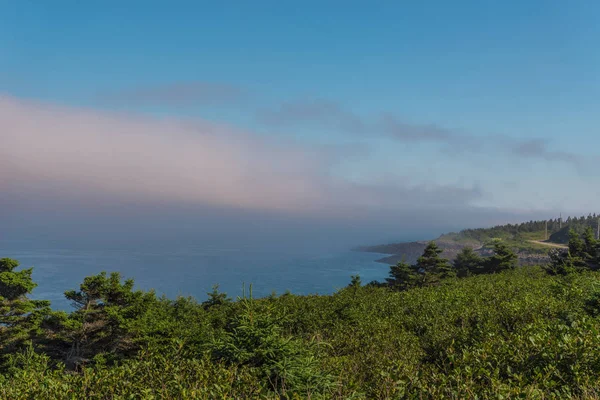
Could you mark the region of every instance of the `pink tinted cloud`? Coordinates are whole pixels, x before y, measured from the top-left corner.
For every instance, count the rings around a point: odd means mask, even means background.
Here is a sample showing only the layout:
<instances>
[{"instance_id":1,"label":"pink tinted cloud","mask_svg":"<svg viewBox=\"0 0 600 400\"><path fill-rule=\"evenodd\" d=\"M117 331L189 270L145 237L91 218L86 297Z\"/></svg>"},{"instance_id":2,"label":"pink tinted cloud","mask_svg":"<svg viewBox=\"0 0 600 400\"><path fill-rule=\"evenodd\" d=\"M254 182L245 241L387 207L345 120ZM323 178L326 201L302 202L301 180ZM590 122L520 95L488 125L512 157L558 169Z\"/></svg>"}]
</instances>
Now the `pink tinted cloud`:
<instances>
[{"instance_id":1,"label":"pink tinted cloud","mask_svg":"<svg viewBox=\"0 0 600 400\"><path fill-rule=\"evenodd\" d=\"M203 121L158 120L152 118L57 106L22 100L7 96L0 96L0 191L14 190L15 186L34 188L68 187L80 192L136 201L171 201L198 204L210 204L250 209L305 210L318 207L325 202L322 176L327 164L320 154L288 143L274 143L256 135Z\"/></svg>"},{"instance_id":2,"label":"pink tinted cloud","mask_svg":"<svg viewBox=\"0 0 600 400\"><path fill-rule=\"evenodd\" d=\"M109 201L217 206L251 210L265 210L333 216L355 216L390 210L406 210L418 208L470 208L470 202L481 194L479 189L427 184L412 185L402 180L357 184L332 175L331 168L345 159L346 150L315 146L311 147L199 120L158 119L145 116L66 107L29 101L0 95L0 194L12 194L11 199L38 196L40 201L47 198L83 199L89 207ZM354 161L356 149L350 148Z\"/></svg>"}]
</instances>

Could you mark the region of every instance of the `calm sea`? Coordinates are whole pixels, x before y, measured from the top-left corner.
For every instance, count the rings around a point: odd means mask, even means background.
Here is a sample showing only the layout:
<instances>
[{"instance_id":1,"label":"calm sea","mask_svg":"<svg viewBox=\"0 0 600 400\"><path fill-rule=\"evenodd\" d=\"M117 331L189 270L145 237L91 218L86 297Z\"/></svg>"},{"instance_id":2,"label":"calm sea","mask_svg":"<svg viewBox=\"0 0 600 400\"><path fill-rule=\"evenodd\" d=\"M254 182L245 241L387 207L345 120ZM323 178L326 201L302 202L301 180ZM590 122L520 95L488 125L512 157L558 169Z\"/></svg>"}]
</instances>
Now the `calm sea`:
<instances>
[{"instance_id":1,"label":"calm sea","mask_svg":"<svg viewBox=\"0 0 600 400\"><path fill-rule=\"evenodd\" d=\"M134 278L138 289L155 289L158 294L165 294L171 298L190 295L202 302L213 284L219 284L222 291L234 298L242 294L242 286L252 284L254 296L264 296L274 292L280 294L288 290L296 294L329 294L347 285L351 275L359 274L364 283L374 280L383 280L389 271L386 265L374 262L382 255L347 251L338 252L284 251L262 250L232 246L155 246L146 248L114 249L77 249L65 247L40 247L13 244L0 246L0 257L11 257L19 260L22 267L34 267L33 276L38 285L33 294L34 298L51 300L54 308L67 310L71 307L62 295L65 290L77 289L84 277L104 271L119 272L126 278Z\"/></svg>"}]
</instances>

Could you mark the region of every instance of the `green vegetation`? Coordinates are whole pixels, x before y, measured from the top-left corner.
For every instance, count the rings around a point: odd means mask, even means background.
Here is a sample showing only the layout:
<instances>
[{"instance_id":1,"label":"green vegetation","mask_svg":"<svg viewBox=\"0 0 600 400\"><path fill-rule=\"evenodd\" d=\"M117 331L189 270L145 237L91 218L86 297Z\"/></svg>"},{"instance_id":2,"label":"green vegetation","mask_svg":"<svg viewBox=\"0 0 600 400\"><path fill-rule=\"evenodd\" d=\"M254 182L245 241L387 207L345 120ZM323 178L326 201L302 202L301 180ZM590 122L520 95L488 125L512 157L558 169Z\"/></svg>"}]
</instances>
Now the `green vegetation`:
<instances>
[{"instance_id":1,"label":"green vegetation","mask_svg":"<svg viewBox=\"0 0 600 400\"><path fill-rule=\"evenodd\" d=\"M553 251L550 256L552 261L546 268L547 272L554 275L567 275L576 272L580 272L586 270L598 270L600 267L600 240L595 239L594 234L591 227L588 227L581 236L573 228L570 232L570 238L567 251Z\"/></svg>"},{"instance_id":2,"label":"green vegetation","mask_svg":"<svg viewBox=\"0 0 600 400\"><path fill-rule=\"evenodd\" d=\"M449 278L464 277L481 274L492 274L507 270L516 268L517 262L517 256L508 246L500 241L495 242L493 255L486 257L481 257L469 247L462 248L451 265L448 259L441 258L442 251L433 240L426 247L422 256L418 258L416 264L411 265L403 261L394 266L390 266L390 276L386 281L388 287L394 290L407 290L414 287L434 286L443 281L447 282ZM374 281L373 286L382 286Z\"/></svg>"},{"instance_id":3,"label":"green vegetation","mask_svg":"<svg viewBox=\"0 0 600 400\"><path fill-rule=\"evenodd\" d=\"M568 242L571 229L581 236L587 228L591 227L596 231L600 222L599 217L595 214L591 214L586 217L573 218L569 216L566 220L556 219L524 222L526 223L501 225L489 228L469 229L458 232L443 234L434 241L443 250L442 255L453 261L464 247L470 247L480 256L487 256L493 253L497 241L501 241L518 255L519 265L534 265L543 264L550 261L548 253L551 247L561 248ZM419 241L420 242L393 243L382 245L362 246L355 249L360 251L391 254L376 261L388 264L395 264L402 260L415 263L426 247L427 242Z\"/></svg>"},{"instance_id":4,"label":"green vegetation","mask_svg":"<svg viewBox=\"0 0 600 400\"><path fill-rule=\"evenodd\" d=\"M16 260L0 259L0 317L1 351L0 398L13 399L196 399L262 398L269 399L526 398L600 398L600 273L600 243L589 229L581 235L572 232L568 251L556 250L549 266L516 268L516 257L504 241L495 241L493 254L484 257L464 248L452 263L442 257L440 248L432 241L414 265L404 262L392 266L387 282L364 285L356 275L347 287L330 296L298 296L290 294L254 299L251 294L233 301L215 287L203 304L189 298L169 299L134 289L133 280L124 281L116 274L87 277L78 289L64 293L74 306L72 313L51 311L48 302L31 300L27 297L35 286L31 279L31 270L19 270Z\"/></svg>"},{"instance_id":5,"label":"green vegetation","mask_svg":"<svg viewBox=\"0 0 600 400\"><path fill-rule=\"evenodd\" d=\"M553 243L566 244L569 239L569 231L574 230L578 235L583 234L587 227L597 228L600 216L592 213L587 216L575 217L568 217L565 219L555 219L532 221L516 224L512 224L500 225L489 228L469 229L463 230L457 233L451 233L440 236L437 240L443 242L452 242L461 243L465 245L472 245L475 243L488 244L496 239L501 239L513 249L525 248L532 249L544 249L543 247L526 242L533 240L538 241L547 241ZM546 238L546 227L548 236Z\"/></svg>"},{"instance_id":6,"label":"green vegetation","mask_svg":"<svg viewBox=\"0 0 600 400\"><path fill-rule=\"evenodd\" d=\"M550 235L550 241L557 243L564 243L566 244L569 240L571 231L574 231L576 234L581 235L589 228L596 230L598 226L599 220L600 217L595 214L591 214L586 217L572 218L571 217L567 218L561 229L558 230Z\"/></svg>"}]
</instances>

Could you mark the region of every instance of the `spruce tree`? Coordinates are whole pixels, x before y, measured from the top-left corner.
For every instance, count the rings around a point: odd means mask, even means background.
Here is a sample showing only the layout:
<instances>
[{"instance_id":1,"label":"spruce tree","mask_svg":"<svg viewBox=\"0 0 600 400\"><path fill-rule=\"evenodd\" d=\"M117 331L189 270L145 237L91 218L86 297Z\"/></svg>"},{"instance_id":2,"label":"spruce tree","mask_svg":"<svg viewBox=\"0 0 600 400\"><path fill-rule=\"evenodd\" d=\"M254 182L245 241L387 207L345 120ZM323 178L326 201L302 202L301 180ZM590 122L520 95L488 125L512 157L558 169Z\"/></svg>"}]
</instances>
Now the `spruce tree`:
<instances>
[{"instance_id":1,"label":"spruce tree","mask_svg":"<svg viewBox=\"0 0 600 400\"><path fill-rule=\"evenodd\" d=\"M568 244L569 252L573 257L582 257L585 247L585 243L581 239L576 231L572 227L569 231L569 240Z\"/></svg>"},{"instance_id":2,"label":"spruce tree","mask_svg":"<svg viewBox=\"0 0 600 400\"><path fill-rule=\"evenodd\" d=\"M480 274L483 270L483 266L484 260L470 247L465 247L458 253L453 262L454 269L459 277L464 277L475 274Z\"/></svg>"},{"instance_id":3,"label":"spruce tree","mask_svg":"<svg viewBox=\"0 0 600 400\"><path fill-rule=\"evenodd\" d=\"M423 285L428 285L436 283L441 279L455 277L456 275L455 271L448 259L440 257L443 250L439 248L435 241L430 241L424 250L423 254L418 258L416 268L421 275L420 284Z\"/></svg>"},{"instance_id":4,"label":"spruce tree","mask_svg":"<svg viewBox=\"0 0 600 400\"><path fill-rule=\"evenodd\" d=\"M544 268L549 275L568 275L575 272L579 272L586 269L586 265L581 258L572 256L569 251L562 251L558 249L552 249L549 254L551 262L546 266Z\"/></svg>"},{"instance_id":5,"label":"spruce tree","mask_svg":"<svg viewBox=\"0 0 600 400\"><path fill-rule=\"evenodd\" d=\"M399 262L394 266L390 266L390 271L389 273L390 277L386 279L387 282L390 287L396 290L406 290L412 287L416 284L418 278L417 273L415 267L409 264L403 260L404 261Z\"/></svg>"},{"instance_id":6,"label":"spruce tree","mask_svg":"<svg viewBox=\"0 0 600 400\"><path fill-rule=\"evenodd\" d=\"M597 242L593 237L593 232L586 231L583 241L574 229L570 229L569 234L568 251L555 250L549 253L551 261L545 269L550 275L567 275L574 272L580 272L589 268L595 264L597 265L599 260L594 260L594 254L597 254Z\"/></svg>"},{"instance_id":7,"label":"spruce tree","mask_svg":"<svg viewBox=\"0 0 600 400\"><path fill-rule=\"evenodd\" d=\"M585 231L583 235L583 248L584 252L583 257L585 261L589 264L591 268L597 267L598 252L598 248L599 244L595 237L593 229L589 225Z\"/></svg>"},{"instance_id":8,"label":"spruce tree","mask_svg":"<svg viewBox=\"0 0 600 400\"><path fill-rule=\"evenodd\" d=\"M90 359L96 355L102 354L110 358L123 356L135 352L137 346L135 342L136 330L136 324L157 300L153 291L145 292L138 290L134 290L134 282L131 278L121 283L121 277L119 273L112 273L108 276L103 272L94 276L86 277L81 285L79 291L73 290L65 292L65 297L71 301L76 311L70 314L66 320L59 321L61 330L60 334L65 342L71 346L66 356L68 362L76 365Z\"/></svg>"},{"instance_id":9,"label":"spruce tree","mask_svg":"<svg viewBox=\"0 0 600 400\"><path fill-rule=\"evenodd\" d=\"M494 254L490 257L486 259L485 264L485 269L487 273L494 273L509 269L513 269L516 267L518 258L516 254L505 244L499 241L494 244Z\"/></svg>"},{"instance_id":10,"label":"spruce tree","mask_svg":"<svg viewBox=\"0 0 600 400\"><path fill-rule=\"evenodd\" d=\"M208 297L207 301L202 302L203 309L208 309L214 306L218 306L232 302L231 301L227 294L223 292L219 292L219 286L220 285L216 284L212 286L212 291L207 293Z\"/></svg>"},{"instance_id":11,"label":"spruce tree","mask_svg":"<svg viewBox=\"0 0 600 400\"><path fill-rule=\"evenodd\" d=\"M0 348L3 353L10 352L27 341L32 339L42 331L42 323L50 312L50 302L42 300L32 300L27 297L37 285L32 279L32 268L15 271L19 264L17 260L3 257L0 261Z\"/></svg>"}]
</instances>

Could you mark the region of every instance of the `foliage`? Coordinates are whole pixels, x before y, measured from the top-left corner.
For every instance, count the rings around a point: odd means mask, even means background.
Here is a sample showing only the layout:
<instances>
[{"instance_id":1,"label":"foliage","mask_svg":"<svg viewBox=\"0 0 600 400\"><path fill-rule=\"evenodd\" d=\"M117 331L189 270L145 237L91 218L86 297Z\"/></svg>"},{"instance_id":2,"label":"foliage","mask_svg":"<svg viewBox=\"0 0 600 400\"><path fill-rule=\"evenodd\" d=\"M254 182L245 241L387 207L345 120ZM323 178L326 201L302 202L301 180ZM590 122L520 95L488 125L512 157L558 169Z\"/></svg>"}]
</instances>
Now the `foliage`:
<instances>
[{"instance_id":1,"label":"foliage","mask_svg":"<svg viewBox=\"0 0 600 400\"><path fill-rule=\"evenodd\" d=\"M399 290L406 290L411 288L415 286L418 279L418 272L415 266L410 265L404 261L400 261L396 266L390 266L390 271L389 273L390 277L386 279L388 285L394 289Z\"/></svg>"},{"instance_id":2,"label":"foliage","mask_svg":"<svg viewBox=\"0 0 600 400\"><path fill-rule=\"evenodd\" d=\"M589 229L597 230L599 218L596 214L590 214L586 217L582 216L578 218L576 217L570 217L563 223L563 227L550 235L550 241L557 243L566 243L569 241L573 234L582 235Z\"/></svg>"},{"instance_id":3,"label":"foliage","mask_svg":"<svg viewBox=\"0 0 600 400\"><path fill-rule=\"evenodd\" d=\"M273 391L284 395L289 392L300 394L304 396L320 393L331 385L329 376L320 371L318 362L311 350L314 346L312 342L302 341L284 334L282 329L280 319L273 311L273 304L263 305L249 299L243 299L239 302L242 308L233 319L224 336L213 344L213 355L216 360L223 361L228 365L245 366L253 368L263 382L269 382L269 386Z\"/></svg>"},{"instance_id":4,"label":"foliage","mask_svg":"<svg viewBox=\"0 0 600 400\"><path fill-rule=\"evenodd\" d=\"M499 241L494 244L494 254L490 257L484 260L484 268L487 273L495 273L503 271L509 269L514 269L517 264L517 257L515 253L505 244Z\"/></svg>"},{"instance_id":5,"label":"foliage","mask_svg":"<svg viewBox=\"0 0 600 400\"><path fill-rule=\"evenodd\" d=\"M592 230L589 226L580 236L575 230L570 230L570 237L567 251L555 251L550 254L551 262L546 268L547 272L552 275L567 275L571 273L587 270L596 270L600 268L600 241L595 238Z\"/></svg>"},{"instance_id":6,"label":"foliage","mask_svg":"<svg viewBox=\"0 0 600 400\"><path fill-rule=\"evenodd\" d=\"M50 312L50 301L32 300L27 297L37 285L31 278L32 268L16 271L20 263L16 260L3 257L0 261L0 351L4 354L14 351L30 338L41 333L41 325Z\"/></svg>"},{"instance_id":7,"label":"foliage","mask_svg":"<svg viewBox=\"0 0 600 400\"><path fill-rule=\"evenodd\" d=\"M527 241L532 240L537 240L541 241L546 240L553 243L567 243L569 240L569 232L574 231L579 235L583 234L587 228L597 228L600 216L592 213L587 216L560 218L532 221L515 224L510 224L500 225L489 228L467 229L461 231L457 233L449 233L441 236L437 241L446 242L463 243L464 246L472 243L472 242L485 244L496 239L500 239L514 247L520 244L529 251L544 250L544 247L537 247Z\"/></svg>"},{"instance_id":8,"label":"foliage","mask_svg":"<svg viewBox=\"0 0 600 400\"><path fill-rule=\"evenodd\" d=\"M330 296L298 296L291 294L229 301L216 290L208 302L199 303L190 298L169 299L135 289L132 281L104 274L86 278L79 290L66 293L76 306L71 314L49 313L34 328L19 331L21 345L8 348L4 372L0 376L0 398L15 399L45 398L60 399L215 399L236 398L293 399L506 398L599 398L600 380L600 276L589 263L577 273L550 275L541 267L512 268L511 250L498 246L495 255L478 260L464 250L462 260L450 267L457 271L471 271L471 276L460 279L443 276L448 265L432 245L415 266L401 263L391 268L386 286L361 285L358 277L347 287ZM1 279L4 285L20 282L23 290L11 292L24 303L32 286L27 273ZM582 253L570 257L593 257L598 243L579 236L583 245L572 243ZM72 343L79 343L83 363L69 362ZM431 272L431 284L421 285L410 280L423 278L418 268ZM15 262L3 261L3 272L15 272ZM34 313L14 314L27 320Z\"/></svg>"},{"instance_id":9,"label":"foliage","mask_svg":"<svg viewBox=\"0 0 600 400\"><path fill-rule=\"evenodd\" d=\"M464 277L469 276L475 274L481 273L483 268L483 259L476 253L475 253L471 247L464 247L457 255L453 261L453 265L456 271L458 277Z\"/></svg>"},{"instance_id":10,"label":"foliage","mask_svg":"<svg viewBox=\"0 0 600 400\"><path fill-rule=\"evenodd\" d=\"M416 283L421 286L428 285L435 283L440 279L455 277L455 272L448 259L443 258L439 255L443 252L434 241L430 241L424 251L422 256L417 259L416 268L419 273L419 278Z\"/></svg>"},{"instance_id":11,"label":"foliage","mask_svg":"<svg viewBox=\"0 0 600 400\"><path fill-rule=\"evenodd\" d=\"M442 251L433 240L427 246L415 265L411 265L403 261L394 266L390 266L390 277L386 279L387 286L394 290L407 290L417 286L422 287L434 285L450 278L462 278L473 275L495 273L515 268L517 264L517 256L508 246L500 241L495 241L493 253L490 257L481 257L469 247L462 248L451 265L447 259L440 257ZM372 286L384 286L383 284Z\"/></svg>"},{"instance_id":12,"label":"foliage","mask_svg":"<svg viewBox=\"0 0 600 400\"><path fill-rule=\"evenodd\" d=\"M349 286L353 288L357 288L361 286L362 285L362 281L359 275L352 275L351 278L351 282Z\"/></svg>"},{"instance_id":13,"label":"foliage","mask_svg":"<svg viewBox=\"0 0 600 400\"><path fill-rule=\"evenodd\" d=\"M209 298L201 304L206 309L216 306L221 306L230 302L231 300L226 293L220 292L218 290L220 285L216 284L212 287L213 290L207 294Z\"/></svg>"},{"instance_id":14,"label":"foliage","mask_svg":"<svg viewBox=\"0 0 600 400\"><path fill-rule=\"evenodd\" d=\"M72 290L65 292L65 297L72 302L75 311L67 316L58 316L55 321L54 332L57 345L66 349L65 362L79 364L88 362L93 358L99 356L110 360L124 356L135 351L139 348L136 342L136 322L149 310L149 306L155 303L156 299L153 292L145 292L137 290L133 290L134 282L130 279L122 283L120 274L114 272L108 276L103 272L97 275L85 278L78 291Z\"/></svg>"}]
</instances>

